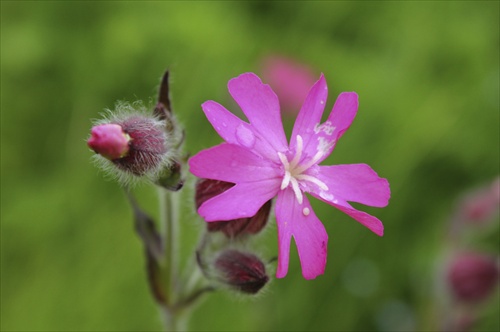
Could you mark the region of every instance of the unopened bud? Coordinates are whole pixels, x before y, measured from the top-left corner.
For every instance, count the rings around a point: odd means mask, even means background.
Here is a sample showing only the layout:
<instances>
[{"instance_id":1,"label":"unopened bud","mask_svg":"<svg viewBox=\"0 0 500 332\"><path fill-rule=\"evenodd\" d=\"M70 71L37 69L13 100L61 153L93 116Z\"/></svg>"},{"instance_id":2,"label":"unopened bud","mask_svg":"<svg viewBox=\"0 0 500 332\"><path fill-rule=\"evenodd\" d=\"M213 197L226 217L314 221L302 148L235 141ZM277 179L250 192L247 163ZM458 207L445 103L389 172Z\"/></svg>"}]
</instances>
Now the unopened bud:
<instances>
[{"instance_id":1,"label":"unopened bud","mask_svg":"<svg viewBox=\"0 0 500 332\"><path fill-rule=\"evenodd\" d=\"M255 294L266 284L269 279L266 273L265 266L261 260L256 256L249 253L245 253L235 250L227 250L220 255L215 262L215 268L219 275L220 275L219 280L225 284L241 292L249 294Z\"/></svg>"},{"instance_id":2,"label":"unopened bud","mask_svg":"<svg viewBox=\"0 0 500 332\"><path fill-rule=\"evenodd\" d=\"M116 124L101 124L103 125L98 125L92 128L90 137L87 142L89 147L97 153L110 160L112 160L124 157L129 152L129 146L130 136L124 132L121 126Z\"/></svg>"},{"instance_id":3,"label":"unopened bud","mask_svg":"<svg viewBox=\"0 0 500 332\"><path fill-rule=\"evenodd\" d=\"M499 269L495 259L486 255L477 253L464 253L459 255L452 261L448 271L448 280L452 292L455 298L464 302L476 302L484 299L493 292L499 278Z\"/></svg>"},{"instance_id":4,"label":"unopened bud","mask_svg":"<svg viewBox=\"0 0 500 332\"><path fill-rule=\"evenodd\" d=\"M223 232L228 238L233 238L247 234L257 234L265 227L270 213L271 205L271 200L270 200L264 204L253 217L247 218L242 218L226 221L219 221L207 222L207 228L209 232ZM205 201L222 193L234 186L235 184L216 180L206 179L200 179L196 185L195 202L197 210Z\"/></svg>"},{"instance_id":5,"label":"unopened bud","mask_svg":"<svg viewBox=\"0 0 500 332\"><path fill-rule=\"evenodd\" d=\"M171 145L172 140L165 130L165 122L152 115L148 116L134 110L137 106L144 108L139 104L130 105L121 102L117 107L116 113L111 113L109 118L101 121L92 128L91 135L87 144L98 154L95 160L107 171L123 182L145 177L157 182L158 177L163 173L165 169L171 166L175 152ZM101 156L107 159L98 158Z\"/></svg>"}]
</instances>

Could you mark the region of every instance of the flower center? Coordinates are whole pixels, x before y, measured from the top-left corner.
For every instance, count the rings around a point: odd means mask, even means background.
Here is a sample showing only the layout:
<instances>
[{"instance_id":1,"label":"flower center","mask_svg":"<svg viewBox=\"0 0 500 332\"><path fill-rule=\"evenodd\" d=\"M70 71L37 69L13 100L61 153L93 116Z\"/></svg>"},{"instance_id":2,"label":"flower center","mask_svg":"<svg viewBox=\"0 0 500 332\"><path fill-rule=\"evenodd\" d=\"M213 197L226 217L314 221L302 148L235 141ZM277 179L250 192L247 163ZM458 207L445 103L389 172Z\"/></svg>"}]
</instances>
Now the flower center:
<instances>
[{"instance_id":1,"label":"flower center","mask_svg":"<svg viewBox=\"0 0 500 332\"><path fill-rule=\"evenodd\" d=\"M285 171L281 185L281 190L291 186L300 205L303 201L303 194L299 184L305 181L316 184L320 189L324 191L328 190L327 185L316 177L306 174L305 173L308 169L314 165L316 165L323 155L323 151L321 150L316 153L311 159L305 159L301 164L301 160L303 151L303 140L301 136L297 135L296 153L290 162L284 154L278 151L278 155L283 165Z\"/></svg>"}]
</instances>

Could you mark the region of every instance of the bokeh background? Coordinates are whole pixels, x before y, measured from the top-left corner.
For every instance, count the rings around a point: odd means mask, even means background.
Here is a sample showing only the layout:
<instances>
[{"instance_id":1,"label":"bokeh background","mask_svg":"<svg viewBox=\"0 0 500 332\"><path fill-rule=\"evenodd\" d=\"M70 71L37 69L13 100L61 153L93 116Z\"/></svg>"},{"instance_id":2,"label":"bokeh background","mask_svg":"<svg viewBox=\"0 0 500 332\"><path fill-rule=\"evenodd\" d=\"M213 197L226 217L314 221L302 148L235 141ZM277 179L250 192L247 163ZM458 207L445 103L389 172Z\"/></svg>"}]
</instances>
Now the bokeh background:
<instances>
[{"instance_id":1,"label":"bokeh background","mask_svg":"<svg viewBox=\"0 0 500 332\"><path fill-rule=\"evenodd\" d=\"M199 104L210 98L236 110L226 88L227 80L249 70L265 77L262 63L268 56L283 55L307 66L318 76L323 71L330 89L327 113L340 91L356 91L360 97L359 114L327 163L368 163L391 183L392 199L385 209L363 209L379 217L385 223L385 235L381 239L335 209L318 202L313 207L330 235L327 272L313 281L303 280L294 246L288 277L272 281L263 294L252 298L219 292L206 297L194 311L189 327L194 330L343 330L439 330L445 317L454 315L446 280L441 277L449 256L457 250L470 249L498 255L498 215L479 231L471 225L471 236L450 245L449 229L461 198L475 188L490 183L499 173L499 3L495 1L389 2L225 2L117 2L1 1L1 329L7 331L161 331L161 321L146 284L142 244L133 232L130 208L117 184L107 179L90 163L91 151L85 146L92 120L118 100L154 100L161 76L166 68L171 69L173 109L187 131L186 150L193 154L221 141L203 115ZM191 192L186 189L182 228L183 254L195 245L203 225L192 211ZM472 330L498 330L499 290L475 307L479 319ZM258 240L257 250L268 259L276 256L276 230L273 219L265 233ZM155 215L156 202L153 190L145 186L137 188L143 206ZM294 119L286 118L289 131Z\"/></svg>"}]
</instances>

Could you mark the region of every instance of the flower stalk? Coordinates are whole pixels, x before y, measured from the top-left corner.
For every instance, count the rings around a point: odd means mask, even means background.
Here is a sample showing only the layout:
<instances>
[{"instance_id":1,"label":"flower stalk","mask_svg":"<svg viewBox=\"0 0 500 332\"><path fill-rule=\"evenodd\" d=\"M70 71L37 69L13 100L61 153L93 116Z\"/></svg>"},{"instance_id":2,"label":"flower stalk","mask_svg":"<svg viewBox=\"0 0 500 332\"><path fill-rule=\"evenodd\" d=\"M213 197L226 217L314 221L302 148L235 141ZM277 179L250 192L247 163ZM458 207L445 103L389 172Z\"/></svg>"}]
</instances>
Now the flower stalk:
<instances>
[{"instance_id":1,"label":"flower stalk","mask_svg":"<svg viewBox=\"0 0 500 332\"><path fill-rule=\"evenodd\" d=\"M175 291L175 277L178 271L176 255L178 245L176 241L179 239L178 234L178 229L179 225L178 218L178 200L175 192L170 192L163 188L158 188L158 195L159 199L161 232L164 246L162 267L163 273L163 282L165 286L166 298L166 306L171 307L176 300Z\"/></svg>"}]
</instances>

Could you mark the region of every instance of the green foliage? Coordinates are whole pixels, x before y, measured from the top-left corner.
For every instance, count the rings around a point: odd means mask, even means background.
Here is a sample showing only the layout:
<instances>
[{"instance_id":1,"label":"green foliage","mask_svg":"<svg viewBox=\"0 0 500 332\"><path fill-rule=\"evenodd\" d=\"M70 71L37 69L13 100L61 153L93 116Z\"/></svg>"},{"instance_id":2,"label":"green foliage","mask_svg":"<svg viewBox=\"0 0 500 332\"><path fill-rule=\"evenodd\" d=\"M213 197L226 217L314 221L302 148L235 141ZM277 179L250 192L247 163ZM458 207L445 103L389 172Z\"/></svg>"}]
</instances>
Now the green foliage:
<instances>
[{"instance_id":1,"label":"green foliage","mask_svg":"<svg viewBox=\"0 0 500 332\"><path fill-rule=\"evenodd\" d=\"M201 103L211 98L235 110L226 88L227 80L249 70L261 74L261 60L269 54L283 54L297 59L324 73L330 88L329 108L340 91L356 91L360 97L359 115L328 161L332 163L367 163L391 183L392 200L386 209L364 209L384 221L386 235L380 239L346 216L321 203L315 203L315 210L329 232L329 260L325 274L313 281L303 281L294 249L288 277L272 282L266 294L245 302L222 293L211 294L194 312L190 327L195 330L332 330L435 329L439 327L433 306L436 294L433 289L436 267L442 266L444 239L454 204L463 192L492 179L499 174L499 2L486 2L150 2L1 2L1 330L12 331L30 330L47 331L160 330L162 325L146 282L142 244L133 231L132 211L117 184L104 180L89 160L91 153L85 143L92 121L106 108L112 109L116 100L154 99L161 75L170 68L173 110L186 129L187 149L193 154L220 141L201 111ZM197 239L201 223L191 211L191 200L184 205L183 254ZM277 254L275 226L260 239L262 253L271 259ZM498 320L493 318L498 299L484 309L487 317L479 328L499 330ZM138 188L146 193L141 205L154 213L155 202L147 188ZM351 290L369 284L375 288L364 293ZM485 240L498 244L498 229ZM350 276L365 273L367 265L372 273L350 280Z\"/></svg>"}]
</instances>

